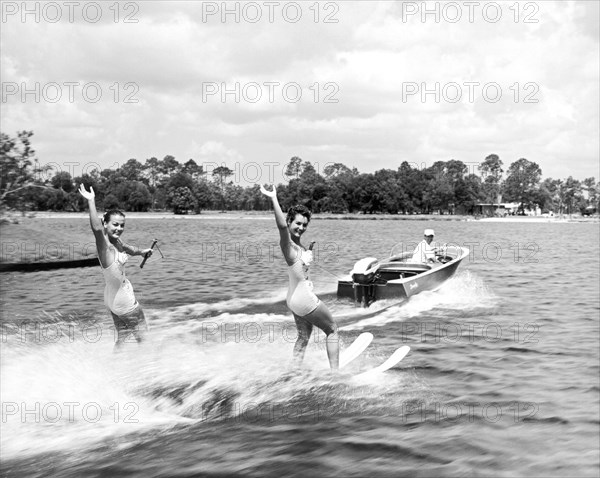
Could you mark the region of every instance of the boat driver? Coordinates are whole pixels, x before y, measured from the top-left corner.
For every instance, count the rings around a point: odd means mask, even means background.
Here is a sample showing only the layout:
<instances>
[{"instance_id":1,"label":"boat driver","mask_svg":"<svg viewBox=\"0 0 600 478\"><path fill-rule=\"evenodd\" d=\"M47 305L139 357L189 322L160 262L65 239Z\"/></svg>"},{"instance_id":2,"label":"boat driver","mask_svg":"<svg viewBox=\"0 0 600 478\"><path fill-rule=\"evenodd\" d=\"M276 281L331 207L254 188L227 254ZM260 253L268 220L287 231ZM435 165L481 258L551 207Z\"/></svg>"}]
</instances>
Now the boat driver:
<instances>
[{"instance_id":1,"label":"boat driver","mask_svg":"<svg viewBox=\"0 0 600 478\"><path fill-rule=\"evenodd\" d=\"M431 245L435 234L433 229L424 229L424 238L416 247L410 260L411 263L432 263L436 262L436 253L438 252L438 248Z\"/></svg>"}]
</instances>

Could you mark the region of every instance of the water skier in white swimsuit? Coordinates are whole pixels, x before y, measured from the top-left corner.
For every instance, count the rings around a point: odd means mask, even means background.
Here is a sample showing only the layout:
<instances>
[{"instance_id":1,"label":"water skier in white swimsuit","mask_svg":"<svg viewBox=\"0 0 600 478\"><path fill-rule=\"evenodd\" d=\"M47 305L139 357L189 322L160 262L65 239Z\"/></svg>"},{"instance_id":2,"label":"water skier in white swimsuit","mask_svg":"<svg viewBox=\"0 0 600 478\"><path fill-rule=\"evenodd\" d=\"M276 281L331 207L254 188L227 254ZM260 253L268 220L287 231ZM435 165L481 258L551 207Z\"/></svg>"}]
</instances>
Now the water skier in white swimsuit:
<instances>
[{"instance_id":1,"label":"water skier in white swimsuit","mask_svg":"<svg viewBox=\"0 0 600 478\"><path fill-rule=\"evenodd\" d=\"M328 358L331 369L335 370L339 369L339 349L338 328L329 310L323 302L319 300L312 290L312 284L308 279L308 269L313 258L312 251L305 249L300 242L301 236L305 232L311 217L311 213L305 206L293 206L288 212L286 217L283 213L277 199L275 185L270 192L261 185L261 192L272 199L276 222L280 235L280 246L288 267L289 281L289 288L286 301L289 309L293 312L298 332L298 337L294 347L294 360L297 366L302 362L313 327L316 326L326 333L326 346Z\"/></svg>"},{"instance_id":2,"label":"water skier in white swimsuit","mask_svg":"<svg viewBox=\"0 0 600 478\"><path fill-rule=\"evenodd\" d=\"M123 243L121 239L125 226L125 217L123 212L116 210L106 211L101 222L98 216L95 205L95 194L92 187L88 193L82 183L78 192L88 200L90 221L91 227L95 237L98 256L106 284L104 295L105 304L111 313L118 334L114 350L119 350L129 335L133 335L138 342L144 341L147 326L143 310L135 298L133 288L129 280L125 277L124 267L129 255L150 256L153 249L143 249Z\"/></svg>"}]
</instances>

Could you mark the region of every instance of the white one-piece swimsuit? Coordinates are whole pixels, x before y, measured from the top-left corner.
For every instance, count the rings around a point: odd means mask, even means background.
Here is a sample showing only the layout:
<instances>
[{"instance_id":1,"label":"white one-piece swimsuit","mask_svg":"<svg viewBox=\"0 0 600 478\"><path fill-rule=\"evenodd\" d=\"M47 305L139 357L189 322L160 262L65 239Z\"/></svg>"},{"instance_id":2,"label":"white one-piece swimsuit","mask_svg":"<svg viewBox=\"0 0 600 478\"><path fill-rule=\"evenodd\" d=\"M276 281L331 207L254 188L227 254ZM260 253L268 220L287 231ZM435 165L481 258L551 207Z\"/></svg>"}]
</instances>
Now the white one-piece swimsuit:
<instances>
[{"instance_id":1,"label":"white one-piece swimsuit","mask_svg":"<svg viewBox=\"0 0 600 478\"><path fill-rule=\"evenodd\" d=\"M315 310L319 303L318 297L314 294L312 282L309 282L308 273L310 262L310 256L309 252L298 248L299 257L292 265L288 267L289 282L289 286L286 303L289 309L295 314L300 317L306 316Z\"/></svg>"},{"instance_id":2,"label":"white one-piece swimsuit","mask_svg":"<svg viewBox=\"0 0 600 478\"><path fill-rule=\"evenodd\" d=\"M112 264L107 267L102 269L106 284L104 296L105 306L112 312L118 316L125 315L133 311L138 306L131 283L125 276L124 267L128 259L127 253L115 250L115 259Z\"/></svg>"}]
</instances>

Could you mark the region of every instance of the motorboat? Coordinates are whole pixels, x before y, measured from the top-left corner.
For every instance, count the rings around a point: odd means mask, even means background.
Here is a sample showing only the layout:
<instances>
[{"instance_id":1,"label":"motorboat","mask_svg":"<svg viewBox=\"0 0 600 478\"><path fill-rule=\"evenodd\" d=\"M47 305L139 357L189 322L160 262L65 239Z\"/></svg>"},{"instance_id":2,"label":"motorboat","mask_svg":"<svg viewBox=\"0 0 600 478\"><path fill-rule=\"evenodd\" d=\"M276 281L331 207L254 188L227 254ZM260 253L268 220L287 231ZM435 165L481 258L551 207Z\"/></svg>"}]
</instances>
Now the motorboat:
<instances>
[{"instance_id":1,"label":"motorboat","mask_svg":"<svg viewBox=\"0 0 600 478\"><path fill-rule=\"evenodd\" d=\"M426 263L412 262L413 252L404 252L382 260L371 257L364 258L356 262L350 274L343 277L338 281L337 298L351 298L355 303L367 307L377 300L388 299L405 300L421 292L436 290L446 281L453 276L462 260L469 255L469 249L458 246L444 246L436 256L434 261Z\"/></svg>"}]
</instances>

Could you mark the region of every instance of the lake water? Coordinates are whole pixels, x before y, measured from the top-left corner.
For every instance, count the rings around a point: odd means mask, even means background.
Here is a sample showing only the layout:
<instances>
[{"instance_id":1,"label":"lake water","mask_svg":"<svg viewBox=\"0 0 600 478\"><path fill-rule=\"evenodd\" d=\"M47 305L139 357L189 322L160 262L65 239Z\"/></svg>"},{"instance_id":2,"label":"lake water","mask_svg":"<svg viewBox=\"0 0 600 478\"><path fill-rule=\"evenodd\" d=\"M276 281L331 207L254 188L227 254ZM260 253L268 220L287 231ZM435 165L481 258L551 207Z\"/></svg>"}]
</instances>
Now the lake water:
<instances>
[{"instance_id":1,"label":"lake water","mask_svg":"<svg viewBox=\"0 0 600 478\"><path fill-rule=\"evenodd\" d=\"M252 476L599 476L600 342L600 244L598 223L527 223L313 220L302 242L315 241L316 261L310 272L317 292L340 321L344 347L365 330L376 336L367 351L340 376L329 375L323 335L316 332L307 351L302 374L286 374L295 337L294 322L284 303L288 274L279 250L274 218L214 219L202 218L128 219L125 239L145 247L156 236L165 259L157 254L140 270L138 258L131 258L126 270L151 327L151 340L145 348L130 343L123 354L113 354L112 322L103 305L103 279L99 268L2 274L1 425L3 476L186 476L208 474ZM420 240L423 228L435 228L437 241L468 246L473 252L441 290L423 293L403 304L377 303L367 312L335 297L336 280L363 256L385 257ZM411 346L410 354L397 366L367 383L357 382L351 375L378 365L402 344ZM39 219L50 228L87 233L89 224L83 219Z\"/></svg>"}]
</instances>

